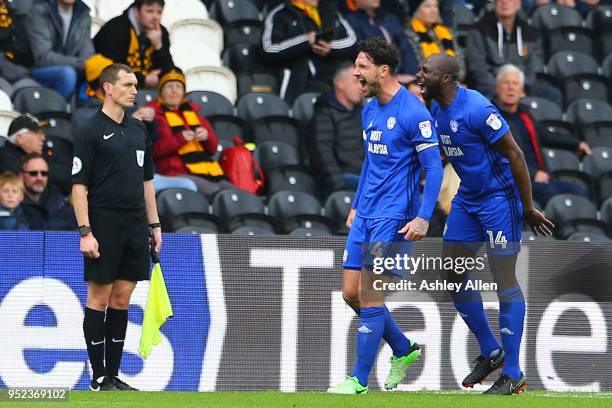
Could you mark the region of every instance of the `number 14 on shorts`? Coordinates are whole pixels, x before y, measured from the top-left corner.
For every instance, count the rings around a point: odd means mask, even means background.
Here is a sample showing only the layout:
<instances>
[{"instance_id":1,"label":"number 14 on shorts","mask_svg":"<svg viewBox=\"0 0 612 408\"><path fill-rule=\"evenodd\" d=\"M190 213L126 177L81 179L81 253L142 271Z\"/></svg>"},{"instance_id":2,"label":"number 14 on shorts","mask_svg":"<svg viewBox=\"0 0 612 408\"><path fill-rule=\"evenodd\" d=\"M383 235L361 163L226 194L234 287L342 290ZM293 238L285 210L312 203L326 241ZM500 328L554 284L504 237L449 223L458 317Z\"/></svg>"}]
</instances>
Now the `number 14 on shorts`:
<instances>
[{"instance_id":1,"label":"number 14 on shorts","mask_svg":"<svg viewBox=\"0 0 612 408\"><path fill-rule=\"evenodd\" d=\"M504 234L503 236L503 231L498 231L495 235L493 230L486 230L487 234L489 238L490 246L491 248L495 248L497 246L501 246L502 249L506 249L507 245L507 240L505 236Z\"/></svg>"}]
</instances>

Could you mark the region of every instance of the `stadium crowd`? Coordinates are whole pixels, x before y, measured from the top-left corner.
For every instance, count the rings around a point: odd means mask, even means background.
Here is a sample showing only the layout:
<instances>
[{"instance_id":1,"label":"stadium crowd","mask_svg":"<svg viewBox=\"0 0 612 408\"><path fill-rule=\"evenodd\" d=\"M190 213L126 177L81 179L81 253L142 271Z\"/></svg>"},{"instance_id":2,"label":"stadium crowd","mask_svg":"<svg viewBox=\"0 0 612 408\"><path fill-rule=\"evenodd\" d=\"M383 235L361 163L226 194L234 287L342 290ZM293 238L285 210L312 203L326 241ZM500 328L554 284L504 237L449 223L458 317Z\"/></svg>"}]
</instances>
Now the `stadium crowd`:
<instances>
[{"instance_id":1,"label":"stadium crowd","mask_svg":"<svg viewBox=\"0 0 612 408\"><path fill-rule=\"evenodd\" d=\"M458 58L463 85L480 91L494 102L509 124L529 167L536 205L558 224L554 238L609 241L612 231L612 0L318 0L255 1L247 0L0 0L0 137L0 228L14 230L74 230L76 223L69 198L73 142L89 130L82 125L102 106L103 93L98 78L105 67L117 61L133 68L140 86L137 103L128 113L145 124L152 141L156 172L154 181L164 230L194 233L325 235L347 233L344 224L359 178L364 155L361 133L361 96L358 82L352 73L358 40L382 36L402 52L397 77L410 91L421 97L414 78L422 61L432 54L445 53ZM459 180L447 164L442 192L429 235L440 236Z\"/></svg>"}]
</instances>

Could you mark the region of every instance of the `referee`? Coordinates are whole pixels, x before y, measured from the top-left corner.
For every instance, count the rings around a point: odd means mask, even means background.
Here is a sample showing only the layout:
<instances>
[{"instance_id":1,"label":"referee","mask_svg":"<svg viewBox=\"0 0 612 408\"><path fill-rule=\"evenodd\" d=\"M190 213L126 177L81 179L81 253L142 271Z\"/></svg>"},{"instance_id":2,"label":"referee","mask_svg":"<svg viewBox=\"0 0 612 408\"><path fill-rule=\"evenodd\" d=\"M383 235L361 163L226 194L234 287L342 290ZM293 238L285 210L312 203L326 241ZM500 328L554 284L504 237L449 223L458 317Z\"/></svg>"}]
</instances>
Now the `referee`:
<instances>
[{"instance_id":1,"label":"referee","mask_svg":"<svg viewBox=\"0 0 612 408\"><path fill-rule=\"evenodd\" d=\"M133 106L137 92L137 79L131 68L122 64L112 64L103 70L99 80L104 92L103 106L87 123L88 132L75 141L72 171L73 183L72 195L80 236L80 250L84 256L84 277L88 284L87 304L84 312L83 330L93 374L89 389L97 391L137 390L118 378L128 319L128 306L137 281L149 279L149 231L154 239L156 252L161 248L161 232L154 193L151 145L145 125L125 114L124 109Z\"/></svg>"}]
</instances>

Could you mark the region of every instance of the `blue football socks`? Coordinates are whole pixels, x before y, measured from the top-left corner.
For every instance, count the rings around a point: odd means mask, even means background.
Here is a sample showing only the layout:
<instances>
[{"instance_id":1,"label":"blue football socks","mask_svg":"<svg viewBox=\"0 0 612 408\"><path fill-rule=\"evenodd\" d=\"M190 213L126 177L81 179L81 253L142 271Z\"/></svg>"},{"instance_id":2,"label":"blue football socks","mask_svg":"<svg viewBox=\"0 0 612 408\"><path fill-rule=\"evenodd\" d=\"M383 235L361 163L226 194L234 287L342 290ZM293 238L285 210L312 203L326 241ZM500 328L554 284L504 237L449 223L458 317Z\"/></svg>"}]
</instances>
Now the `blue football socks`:
<instances>
[{"instance_id":1,"label":"blue football socks","mask_svg":"<svg viewBox=\"0 0 612 408\"><path fill-rule=\"evenodd\" d=\"M358 328L357 347L357 360L351 375L357 377L362 386L367 386L369 374L376 358L385 327L385 306L374 307L360 308L360 327Z\"/></svg>"},{"instance_id":2,"label":"blue football socks","mask_svg":"<svg viewBox=\"0 0 612 408\"><path fill-rule=\"evenodd\" d=\"M383 335L383 339L388 343L392 350L395 357L401 357L405 356L410 348L410 342L394 319L387 307L384 306L385 322Z\"/></svg>"},{"instance_id":3,"label":"blue football socks","mask_svg":"<svg viewBox=\"0 0 612 408\"><path fill-rule=\"evenodd\" d=\"M513 379L519 379L522 375L519 364L519 355L524 323L525 311L525 301L520 287L516 285L512 287L498 292L500 305L499 324L502 344L506 354L503 369L503 373Z\"/></svg>"}]
</instances>

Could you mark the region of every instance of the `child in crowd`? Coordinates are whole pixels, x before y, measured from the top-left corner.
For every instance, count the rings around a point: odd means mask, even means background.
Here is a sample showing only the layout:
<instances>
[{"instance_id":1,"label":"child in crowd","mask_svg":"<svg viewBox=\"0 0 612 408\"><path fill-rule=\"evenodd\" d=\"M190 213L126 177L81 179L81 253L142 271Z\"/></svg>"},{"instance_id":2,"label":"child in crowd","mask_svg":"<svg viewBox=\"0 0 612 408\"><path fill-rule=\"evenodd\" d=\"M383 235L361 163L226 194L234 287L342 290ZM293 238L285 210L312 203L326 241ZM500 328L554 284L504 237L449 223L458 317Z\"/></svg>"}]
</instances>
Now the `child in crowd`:
<instances>
[{"instance_id":1,"label":"child in crowd","mask_svg":"<svg viewBox=\"0 0 612 408\"><path fill-rule=\"evenodd\" d=\"M6 172L0 176L0 230L28 230L29 227L23 215L23 211L20 205L24 198L24 186L20 177L11 172Z\"/></svg>"}]
</instances>

